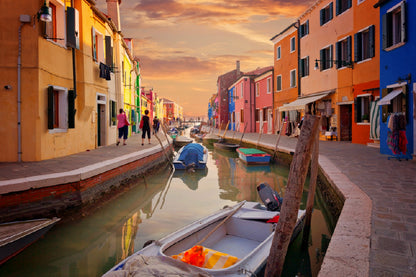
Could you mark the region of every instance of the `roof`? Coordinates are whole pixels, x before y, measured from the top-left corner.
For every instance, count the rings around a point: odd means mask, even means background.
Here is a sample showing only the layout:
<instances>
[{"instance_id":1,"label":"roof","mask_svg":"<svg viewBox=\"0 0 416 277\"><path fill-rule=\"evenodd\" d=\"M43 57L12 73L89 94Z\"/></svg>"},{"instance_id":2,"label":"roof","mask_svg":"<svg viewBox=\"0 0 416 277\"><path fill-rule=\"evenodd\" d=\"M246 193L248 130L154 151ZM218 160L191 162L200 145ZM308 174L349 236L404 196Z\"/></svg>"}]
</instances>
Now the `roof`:
<instances>
[{"instance_id":1,"label":"roof","mask_svg":"<svg viewBox=\"0 0 416 277\"><path fill-rule=\"evenodd\" d=\"M255 70L248 72L244 73L244 76L253 76L251 75L257 76L261 75L268 71L272 70L275 68L272 66L267 66L269 67L258 68Z\"/></svg>"},{"instance_id":2,"label":"roof","mask_svg":"<svg viewBox=\"0 0 416 277\"><path fill-rule=\"evenodd\" d=\"M298 22L295 22L293 23L286 28L278 34L271 38L270 40L272 41L277 37L283 34L288 31L291 27L295 27L297 23Z\"/></svg>"}]
</instances>

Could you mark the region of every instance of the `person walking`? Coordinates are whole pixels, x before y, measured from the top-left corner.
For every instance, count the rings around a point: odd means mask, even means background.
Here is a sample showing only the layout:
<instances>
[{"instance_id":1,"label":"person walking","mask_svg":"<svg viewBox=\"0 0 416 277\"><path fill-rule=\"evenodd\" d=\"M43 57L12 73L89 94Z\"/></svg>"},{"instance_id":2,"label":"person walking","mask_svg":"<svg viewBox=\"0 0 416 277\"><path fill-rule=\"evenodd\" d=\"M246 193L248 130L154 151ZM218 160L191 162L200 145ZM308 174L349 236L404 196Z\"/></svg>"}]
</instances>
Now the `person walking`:
<instances>
[{"instance_id":1,"label":"person walking","mask_svg":"<svg viewBox=\"0 0 416 277\"><path fill-rule=\"evenodd\" d=\"M149 111L147 110L145 110L145 114L142 118L141 120L140 127L142 130L142 146L144 145L144 141L147 133L148 140L148 143L151 144L150 139L151 138L150 131L150 122L149 115L148 117Z\"/></svg>"},{"instance_id":2,"label":"person walking","mask_svg":"<svg viewBox=\"0 0 416 277\"><path fill-rule=\"evenodd\" d=\"M160 124L158 119L156 115L155 118L153 120L153 134L157 134L159 129L159 124Z\"/></svg>"},{"instance_id":3,"label":"person walking","mask_svg":"<svg viewBox=\"0 0 416 277\"><path fill-rule=\"evenodd\" d=\"M121 107L117 116L118 124L117 123L118 133L118 137L116 145L117 146L119 145L122 137L123 137L123 145L126 145L126 142L128 134L128 127L130 124L124 111Z\"/></svg>"}]
</instances>

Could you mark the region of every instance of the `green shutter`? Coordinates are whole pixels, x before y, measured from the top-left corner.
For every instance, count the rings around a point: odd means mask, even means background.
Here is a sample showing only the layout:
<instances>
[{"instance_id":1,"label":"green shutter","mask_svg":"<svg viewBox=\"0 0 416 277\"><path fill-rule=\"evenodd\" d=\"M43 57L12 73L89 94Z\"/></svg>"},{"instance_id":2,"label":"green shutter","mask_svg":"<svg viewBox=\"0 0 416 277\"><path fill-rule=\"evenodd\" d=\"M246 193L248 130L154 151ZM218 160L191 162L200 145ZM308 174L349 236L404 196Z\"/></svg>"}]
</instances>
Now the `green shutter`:
<instances>
[{"instance_id":1,"label":"green shutter","mask_svg":"<svg viewBox=\"0 0 416 277\"><path fill-rule=\"evenodd\" d=\"M340 4L341 1L340 0L336 0L336 15L339 15L341 10L341 2Z\"/></svg>"},{"instance_id":2,"label":"green shutter","mask_svg":"<svg viewBox=\"0 0 416 277\"><path fill-rule=\"evenodd\" d=\"M97 61L97 52L96 37L95 30L96 29L92 28L92 42L93 60L96 61Z\"/></svg>"},{"instance_id":3,"label":"green shutter","mask_svg":"<svg viewBox=\"0 0 416 277\"><path fill-rule=\"evenodd\" d=\"M333 2L331 2L329 6L329 17L328 21L333 19Z\"/></svg>"},{"instance_id":4,"label":"green shutter","mask_svg":"<svg viewBox=\"0 0 416 277\"><path fill-rule=\"evenodd\" d=\"M76 112L75 105L76 92L73 90L69 90L68 93L68 128L75 128L75 116Z\"/></svg>"},{"instance_id":5,"label":"green shutter","mask_svg":"<svg viewBox=\"0 0 416 277\"><path fill-rule=\"evenodd\" d=\"M53 122L54 112L53 114L54 108L54 91L53 86L49 86L48 89L48 95L47 93L48 101L48 129L54 129Z\"/></svg>"}]
</instances>

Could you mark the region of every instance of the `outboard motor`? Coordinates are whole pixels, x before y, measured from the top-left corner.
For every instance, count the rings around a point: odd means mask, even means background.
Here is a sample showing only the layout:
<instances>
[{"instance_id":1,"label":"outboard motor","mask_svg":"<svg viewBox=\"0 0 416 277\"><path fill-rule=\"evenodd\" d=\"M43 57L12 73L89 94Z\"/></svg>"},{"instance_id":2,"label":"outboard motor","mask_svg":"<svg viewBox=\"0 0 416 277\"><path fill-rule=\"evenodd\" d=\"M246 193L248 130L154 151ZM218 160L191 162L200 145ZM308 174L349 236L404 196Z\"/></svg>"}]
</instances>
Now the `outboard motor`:
<instances>
[{"instance_id":1,"label":"outboard motor","mask_svg":"<svg viewBox=\"0 0 416 277\"><path fill-rule=\"evenodd\" d=\"M266 206L267 210L272 211L280 211L281 206L283 202L283 200L276 191L275 191L266 183L261 183L261 184L257 186L257 190L260 197L265 206Z\"/></svg>"}]
</instances>

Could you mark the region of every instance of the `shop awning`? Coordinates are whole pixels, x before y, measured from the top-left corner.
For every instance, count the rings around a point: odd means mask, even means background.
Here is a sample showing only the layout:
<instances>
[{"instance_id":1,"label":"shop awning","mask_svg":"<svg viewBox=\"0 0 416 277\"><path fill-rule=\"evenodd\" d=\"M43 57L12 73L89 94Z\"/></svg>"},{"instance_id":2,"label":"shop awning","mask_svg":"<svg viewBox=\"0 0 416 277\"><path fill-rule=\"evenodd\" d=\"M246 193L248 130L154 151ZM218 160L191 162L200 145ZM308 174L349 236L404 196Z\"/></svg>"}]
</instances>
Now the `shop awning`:
<instances>
[{"instance_id":1,"label":"shop awning","mask_svg":"<svg viewBox=\"0 0 416 277\"><path fill-rule=\"evenodd\" d=\"M395 89L381 99L379 101L377 104L378 106L383 105L389 105L391 102L391 100L398 96L401 92L402 94L402 88L399 88Z\"/></svg>"},{"instance_id":2,"label":"shop awning","mask_svg":"<svg viewBox=\"0 0 416 277\"><path fill-rule=\"evenodd\" d=\"M305 105L314 102L323 98L329 95L332 92L328 92L326 93L320 94L318 95L300 98L290 103L286 104L282 105L284 106L279 107L279 112L284 111L297 110L301 110L305 109Z\"/></svg>"}]
</instances>

